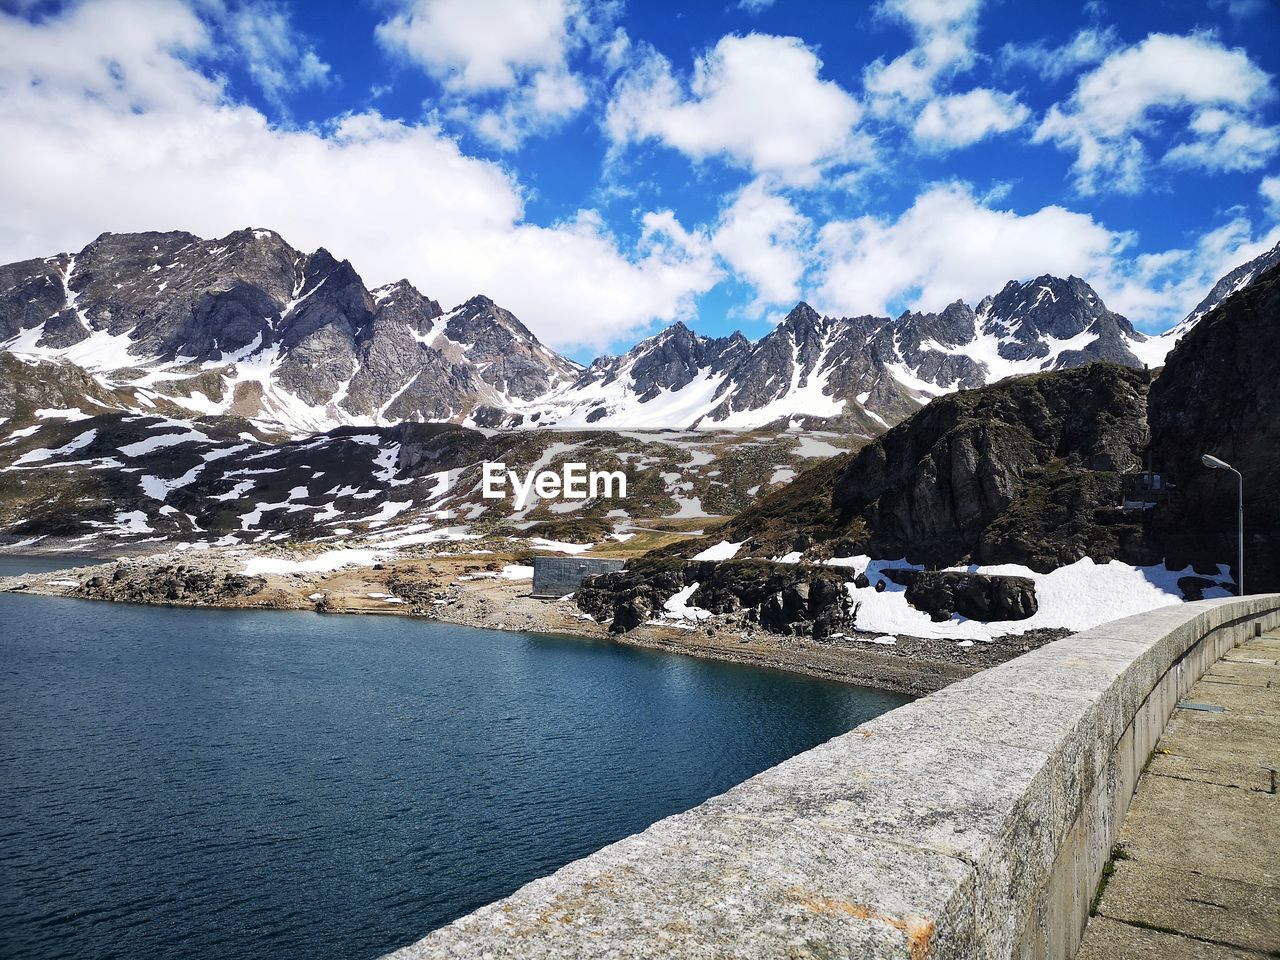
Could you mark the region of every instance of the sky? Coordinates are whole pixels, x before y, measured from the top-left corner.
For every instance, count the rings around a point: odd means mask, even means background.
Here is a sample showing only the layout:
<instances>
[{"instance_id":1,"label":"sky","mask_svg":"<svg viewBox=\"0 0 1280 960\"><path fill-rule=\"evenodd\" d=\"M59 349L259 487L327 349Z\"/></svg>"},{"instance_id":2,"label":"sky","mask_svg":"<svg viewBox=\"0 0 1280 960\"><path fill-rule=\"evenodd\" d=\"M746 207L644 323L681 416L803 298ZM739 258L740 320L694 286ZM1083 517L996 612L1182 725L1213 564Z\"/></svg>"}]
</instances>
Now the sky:
<instances>
[{"instance_id":1,"label":"sky","mask_svg":"<svg viewBox=\"0 0 1280 960\"><path fill-rule=\"evenodd\" d=\"M0 0L0 263L78 250L102 232L180 229L213 238L247 226L272 228L306 252L322 246L352 263L370 287L405 277L447 309L482 291L512 311L544 341L578 359L621 350L679 319L702 334L764 336L801 298L828 315L890 314L978 300L1014 281L1049 273L1085 277L1111 307L1150 333L1176 324L1223 273L1280 241L1280 3L1276 0L1020 3L1009 0L882 0L866 4L798 0L730 0L684 4L635 0L380 0L290 3L279 0Z\"/></svg>"}]
</instances>

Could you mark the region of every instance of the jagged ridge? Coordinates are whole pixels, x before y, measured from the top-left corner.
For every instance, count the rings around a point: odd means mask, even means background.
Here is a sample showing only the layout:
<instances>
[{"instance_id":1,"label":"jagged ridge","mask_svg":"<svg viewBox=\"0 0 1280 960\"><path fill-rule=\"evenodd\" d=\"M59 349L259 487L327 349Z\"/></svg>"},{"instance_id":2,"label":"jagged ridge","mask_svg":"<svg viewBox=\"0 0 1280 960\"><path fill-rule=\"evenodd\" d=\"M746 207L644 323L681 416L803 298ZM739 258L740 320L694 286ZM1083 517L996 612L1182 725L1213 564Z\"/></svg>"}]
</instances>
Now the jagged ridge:
<instances>
[{"instance_id":1,"label":"jagged ridge","mask_svg":"<svg viewBox=\"0 0 1280 960\"><path fill-rule=\"evenodd\" d=\"M959 300L939 312L833 318L800 302L779 326L754 343L740 333L718 339L698 335L680 321L617 357L602 357L585 368L545 347L512 313L480 295L448 312L404 280L368 291L352 265L322 249L303 255L271 230L245 229L211 242L183 232L102 235L78 253L0 266L0 348L27 358L67 360L86 368L99 386L142 412L166 402L189 414L233 414L297 432L410 421L439 421L491 427L750 428L791 423L807 427L837 425L870 438L938 396L1022 375L1107 360L1134 367L1155 366L1216 298L1251 283L1280 247L1230 273L1177 329L1159 337L1146 337L1108 308L1083 279L1047 276L1012 282L973 308Z\"/></svg>"}]
</instances>

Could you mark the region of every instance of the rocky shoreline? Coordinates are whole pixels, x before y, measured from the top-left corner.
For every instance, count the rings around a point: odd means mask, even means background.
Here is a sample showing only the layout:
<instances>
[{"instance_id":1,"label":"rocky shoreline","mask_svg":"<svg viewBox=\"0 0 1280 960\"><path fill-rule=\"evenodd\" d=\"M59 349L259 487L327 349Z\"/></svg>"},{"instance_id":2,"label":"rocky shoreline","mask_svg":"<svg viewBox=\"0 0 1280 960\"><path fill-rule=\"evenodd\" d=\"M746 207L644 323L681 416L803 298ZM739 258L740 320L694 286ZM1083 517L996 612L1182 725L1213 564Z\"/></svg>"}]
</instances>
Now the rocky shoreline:
<instances>
[{"instance_id":1,"label":"rocky shoreline","mask_svg":"<svg viewBox=\"0 0 1280 960\"><path fill-rule=\"evenodd\" d=\"M954 642L899 637L892 647L855 631L820 640L807 636L783 635L719 616L699 623L646 623L618 636L567 600L543 600L530 597L528 579L509 579L503 574L517 557L485 552L391 558L328 570L307 570L307 555L265 570L258 552L240 549L125 556L90 565L0 578L0 591L113 602L233 609L266 609L413 616L469 627L556 634L782 670L915 695L927 694L1059 637L1066 631L1042 631L964 646Z\"/></svg>"}]
</instances>

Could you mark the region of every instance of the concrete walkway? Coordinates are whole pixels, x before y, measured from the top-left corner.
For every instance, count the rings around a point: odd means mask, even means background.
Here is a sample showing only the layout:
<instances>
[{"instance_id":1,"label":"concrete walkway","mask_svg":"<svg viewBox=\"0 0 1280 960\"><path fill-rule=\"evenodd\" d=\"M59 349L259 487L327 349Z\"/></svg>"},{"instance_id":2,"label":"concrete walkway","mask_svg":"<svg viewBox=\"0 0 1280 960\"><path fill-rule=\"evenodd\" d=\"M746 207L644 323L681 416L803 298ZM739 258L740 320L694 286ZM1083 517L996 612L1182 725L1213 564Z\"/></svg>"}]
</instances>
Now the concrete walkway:
<instances>
[{"instance_id":1,"label":"concrete walkway","mask_svg":"<svg viewBox=\"0 0 1280 960\"><path fill-rule=\"evenodd\" d=\"M1273 632L1230 651L1181 701L1138 785L1082 943L1077 960L1127 960L1132 957L1171 960L1219 960L1280 956L1280 798L1277 794L1277 771L1280 767L1280 632Z\"/></svg>"}]
</instances>

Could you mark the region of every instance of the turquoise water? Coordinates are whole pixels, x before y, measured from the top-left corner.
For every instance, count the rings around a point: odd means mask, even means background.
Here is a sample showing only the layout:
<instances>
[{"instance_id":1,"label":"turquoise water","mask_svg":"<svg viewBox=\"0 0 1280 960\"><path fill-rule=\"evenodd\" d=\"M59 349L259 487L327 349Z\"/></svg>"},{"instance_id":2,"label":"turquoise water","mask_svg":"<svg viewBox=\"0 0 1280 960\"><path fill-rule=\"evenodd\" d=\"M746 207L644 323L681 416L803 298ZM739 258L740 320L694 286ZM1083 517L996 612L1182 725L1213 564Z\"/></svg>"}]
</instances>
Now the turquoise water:
<instances>
[{"instance_id":1,"label":"turquoise water","mask_svg":"<svg viewBox=\"0 0 1280 960\"><path fill-rule=\"evenodd\" d=\"M769 671L553 636L492 632L399 618L155 608L0 594L0 956L9 958L374 957L576 859L904 702L898 695ZM0 575L19 571L24 560L0 557Z\"/></svg>"}]
</instances>

